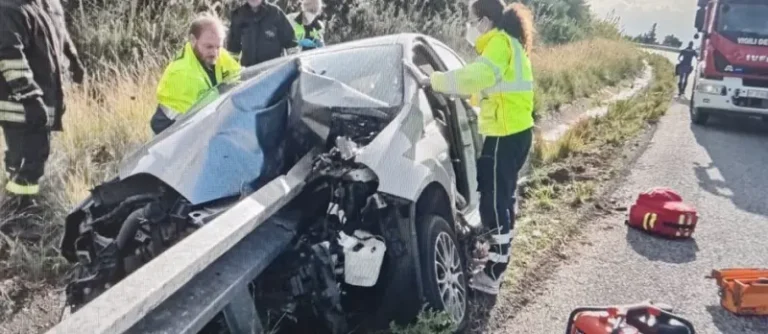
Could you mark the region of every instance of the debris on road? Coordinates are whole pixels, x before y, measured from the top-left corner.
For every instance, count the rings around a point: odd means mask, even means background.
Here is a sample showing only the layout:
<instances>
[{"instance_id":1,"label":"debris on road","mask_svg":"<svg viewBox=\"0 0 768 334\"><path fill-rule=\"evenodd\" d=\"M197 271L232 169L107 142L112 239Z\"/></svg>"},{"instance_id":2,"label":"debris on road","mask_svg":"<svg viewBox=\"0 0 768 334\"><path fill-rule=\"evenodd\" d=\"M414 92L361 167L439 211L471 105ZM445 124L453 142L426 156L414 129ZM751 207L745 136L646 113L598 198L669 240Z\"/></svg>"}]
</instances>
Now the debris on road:
<instances>
[{"instance_id":1,"label":"debris on road","mask_svg":"<svg viewBox=\"0 0 768 334\"><path fill-rule=\"evenodd\" d=\"M683 202L682 198L678 193L671 189L662 187L656 187L639 195L635 203L630 209L627 222L628 226L640 229L655 235L670 238L690 238L694 231L698 221L698 215L696 209L691 205Z\"/></svg>"},{"instance_id":2,"label":"debris on road","mask_svg":"<svg viewBox=\"0 0 768 334\"><path fill-rule=\"evenodd\" d=\"M714 278L720 288L721 306L734 314L741 315L755 315L768 316L768 269L748 268L730 268L726 269L714 270L710 278Z\"/></svg>"},{"instance_id":3,"label":"debris on road","mask_svg":"<svg viewBox=\"0 0 768 334\"><path fill-rule=\"evenodd\" d=\"M570 314L566 334L598 334L621 333L687 333L694 334L695 330L691 322L674 314L671 307L664 305L656 305L650 302L646 302L632 305L601 307L584 307L576 309Z\"/></svg>"}]
</instances>

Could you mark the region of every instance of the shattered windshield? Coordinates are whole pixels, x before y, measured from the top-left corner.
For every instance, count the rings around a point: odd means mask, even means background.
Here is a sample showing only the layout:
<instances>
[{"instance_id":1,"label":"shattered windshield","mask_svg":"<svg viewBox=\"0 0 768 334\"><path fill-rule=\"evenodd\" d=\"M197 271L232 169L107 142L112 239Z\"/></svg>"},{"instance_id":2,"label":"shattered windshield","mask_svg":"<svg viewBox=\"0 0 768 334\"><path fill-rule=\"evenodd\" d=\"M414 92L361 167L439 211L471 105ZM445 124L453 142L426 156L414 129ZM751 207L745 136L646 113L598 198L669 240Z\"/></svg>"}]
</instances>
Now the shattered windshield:
<instances>
[{"instance_id":1,"label":"shattered windshield","mask_svg":"<svg viewBox=\"0 0 768 334\"><path fill-rule=\"evenodd\" d=\"M402 51L399 44L368 47L362 47L341 51L314 55L304 60L308 66L318 74L335 79L356 90L392 106L401 104L403 92L402 75Z\"/></svg>"},{"instance_id":2,"label":"shattered windshield","mask_svg":"<svg viewBox=\"0 0 768 334\"><path fill-rule=\"evenodd\" d=\"M349 49L315 54L302 58L302 62L319 75L329 77L342 83L364 94L386 103L391 106L401 105L403 99L402 54L402 47L398 44L358 47ZM191 114L240 85L238 81L237 83L222 83L202 94L188 114ZM248 77L253 77L285 62L277 60L275 63L265 66L258 66L258 70L248 73Z\"/></svg>"},{"instance_id":3,"label":"shattered windshield","mask_svg":"<svg viewBox=\"0 0 768 334\"><path fill-rule=\"evenodd\" d=\"M718 27L718 31L736 33L747 35L753 35L768 36L768 5L762 4L725 4L721 6Z\"/></svg>"}]
</instances>

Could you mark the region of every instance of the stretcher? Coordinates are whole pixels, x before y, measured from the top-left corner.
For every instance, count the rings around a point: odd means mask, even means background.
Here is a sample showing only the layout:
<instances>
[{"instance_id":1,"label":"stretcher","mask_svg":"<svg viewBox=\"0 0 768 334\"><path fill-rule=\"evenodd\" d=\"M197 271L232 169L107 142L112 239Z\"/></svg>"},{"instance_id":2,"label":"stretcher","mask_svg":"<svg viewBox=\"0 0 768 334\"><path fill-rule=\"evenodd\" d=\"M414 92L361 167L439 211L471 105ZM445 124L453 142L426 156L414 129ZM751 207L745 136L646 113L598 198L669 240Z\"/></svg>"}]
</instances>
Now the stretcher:
<instances>
[{"instance_id":1,"label":"stretcher","mask_svg":"<svg viewBox=\"0 0 768 334\"><path fill-rule=\"evenodd\" d=\"M719 293L721 300L721 306L733 313L739 315L759 315L763 316L768 315L768 269L752 268L726 268L728 269L713 270L710 278L714 278L720 289Z\"/></svg>"},{"instance_id":2,"label":"stretcher","mask_svg":"<svg viewBox=\"0 0 768 334\"><path fill-rule=\"evenodd\" d=\"M672 313L671 306L653 304L651 301L637 304L619 306L597 307L584 307L575 309L570 316L565 334L695 334L693 324L689 321Z\"/></svg>"}]
</instances>

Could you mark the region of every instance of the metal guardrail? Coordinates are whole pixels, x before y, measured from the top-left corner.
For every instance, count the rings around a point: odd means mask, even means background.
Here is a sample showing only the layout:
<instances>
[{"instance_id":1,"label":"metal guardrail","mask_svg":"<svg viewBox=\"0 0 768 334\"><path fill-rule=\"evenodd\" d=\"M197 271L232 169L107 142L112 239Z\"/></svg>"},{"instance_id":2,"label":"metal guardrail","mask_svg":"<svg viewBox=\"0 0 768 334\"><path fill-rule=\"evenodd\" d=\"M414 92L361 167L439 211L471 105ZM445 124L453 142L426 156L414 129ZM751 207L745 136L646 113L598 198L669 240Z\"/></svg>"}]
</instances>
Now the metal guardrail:
<instances>
[{"instance_id":1,"label":"metal guardrail","mask_svg":"<svg viewBox=\"0 0 768 334\"><path fill-rule=\"evenodd\" d=\"M313 151L300 160L288 173L277 178L241 201L208 224L202 227L147 263L61 322L49 330L48 334L92 333L97 334L136 333L195 333L222 311L231 333L255 333L260 326L255 315L256 306L248 291L248 283L262 272L290 241L296 225L288 219L280 219L274 215L302 191L311 169Z\"/></svg>"},{"instance_id":2,"label":"metal guardrail","mask_svg":"<svg viewBox=\"0 0 768 334\"><path fill-rule=\"evenodd\" d=\"M282 251L289 243L295 232L296 222L274 215L300 193L311 168L311 158L317 152L311 152L295 165L288 174L279 177L244 199L211 222L185 238L146 264L76 312L49 330L47 334L89 333L100 334L135 333L197 333L219 313L223 313L231 333L259 333L261 326L256 315L256 305L250 295L248 284L260 274ZM676 52L677 48L636 43L644 48ZM527 167L521 174L527 174Z\"/></svg>"}]
</instances>

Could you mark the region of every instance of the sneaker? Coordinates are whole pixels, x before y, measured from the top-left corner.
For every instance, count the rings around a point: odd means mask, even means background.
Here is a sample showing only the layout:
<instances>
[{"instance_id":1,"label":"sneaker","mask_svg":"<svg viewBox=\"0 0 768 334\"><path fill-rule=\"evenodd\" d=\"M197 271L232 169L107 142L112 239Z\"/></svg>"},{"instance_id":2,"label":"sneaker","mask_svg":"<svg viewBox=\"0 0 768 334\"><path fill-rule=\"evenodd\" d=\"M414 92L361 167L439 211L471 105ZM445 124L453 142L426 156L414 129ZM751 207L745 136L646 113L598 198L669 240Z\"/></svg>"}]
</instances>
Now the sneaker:
<instances>
[{"instance_id":1,"label":"sneaker","mask_svg":"<svg viewBox=\"0 0 768 334\"><path fill-rule=\"evenodd\" d=\"M481 270L475 274L472 278L469 283L469 287L475 290L491 295L498 295L502 279L495 280L488 275L485 270Z\"/></svg>"}]
</instances>

